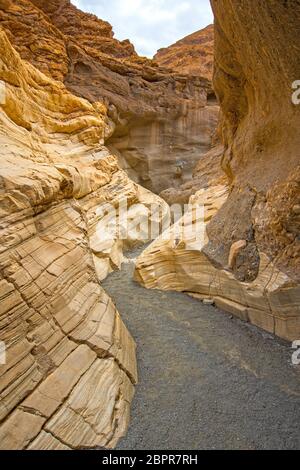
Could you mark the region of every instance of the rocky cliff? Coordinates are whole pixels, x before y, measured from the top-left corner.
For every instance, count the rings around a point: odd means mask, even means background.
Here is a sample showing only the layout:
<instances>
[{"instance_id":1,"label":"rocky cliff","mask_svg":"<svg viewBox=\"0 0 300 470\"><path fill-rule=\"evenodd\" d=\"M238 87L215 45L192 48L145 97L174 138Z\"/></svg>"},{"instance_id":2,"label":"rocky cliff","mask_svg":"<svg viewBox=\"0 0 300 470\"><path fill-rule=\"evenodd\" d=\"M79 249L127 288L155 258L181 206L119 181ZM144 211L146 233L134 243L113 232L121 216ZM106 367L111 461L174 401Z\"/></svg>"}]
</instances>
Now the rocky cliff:
<instances>
[{"instance_id":1,"label":"rocky cliff","mask_svg":"<svg viewBox=\"0 0 300 470\"><path fill-rule=\"evenodd\" d=\"M62 81L71 92L92 102L102 101L107 107L109 116L114 125L114 131L107 143L112 152L118 156L120 164L126 169L131 178L157 193L171 186L177 187L191 179L193 169L200 157L210 149L212 136L217 124L218 109L210 81L199 76L194 77L160 68L154 61L138 57L129 41L120 42L113 38L111 26L92 15L81 12L67 0L62 1L54 0L17 0L0 8L0 23L22 57L51 77Z\"/></svg>"},{"instance_id":2,"label":"rocky cliff","mask_svg":"<svg viewBox=\"0 0 300 470\"><path fill-rule=\"evenodd\" d=\"M206 188L206 189L212 186L227 185L227 178L221 166L221 162L224 151L224 147L221 141L220 126L218 128L212 140L212 148L207 153L203 154L193 170L192 177L189 181L176 187L169 188L161 192L160 195L170 206L174 204L179 204L181 205L188 204L190 197L200 190Z\"/></svg>"},{"instance_id":3,"label":"rocky cliff","mask_svg":"<svg viewBox=\"0 0 300 470\"><path fill-rule=\"evenodd\" d=\"M215 133L218 110L209 80L172 73L150 61L138 57L130 43L116 41L109 24L79 11L68 2L48 1L0 0L0 151L0 338L6 346L6 363L0 367L0 449L64 449L114 447L128 427L130 405L137 379L135 344L113 303L101 286L101 280L122 264L124 248L146 239L141 232L118 230L124 228L118 208L126 198L126 220L156 223L158 232L168 211L166 203L131 180L110 150L114 149L131 175L158 191L173 183L178 186L165 196L171 201L191 203L188 213L147 248L137 261L135 278L146 287L184 291L286 339L298 339L300 334L299 240L300 194L299 141L300 107L291 102L292 86L300 71L298 38L300 19L300 5L272 0L254 5L252 0L212 0L215 16L216 63L214 85L222 110L218 142ZM200 160L191 181L182 184L190 175L194 159ZM116 225L106 224L112 210L116 208ZM204 224L200 216L199 207L204 207Z\"/></svg>"},{"instance_id":4,"label":"rocky cliff","mask_svg":"<svg viewBox=\"0 0 300 470\"><path fill-rule=\"evenodd\" d=\"M108 211L127 201L126 220L135 222L140 219L159 228L169 209L165 202L129 179L105 144L109 145L131 176L158 191L173 183L178 184L190 176L194 162L210 145L217 118L217 109L210 83L204 79L170 73L153 62L138 57L129 41L117 42L109 24L78 10L68 1L0 1L0 138L2 151L0 169L0 236L1 240L0 261L0 337L6 348L6 363L0 367L0 447L4 449L73 449L85 447L113 447L126 430L129 422L129 410L137 378L134 342L111 300L99 283L124 261L123 250L132 244L147 240L144 233L129 230L124 238L114 226L106 233ZM123 219L117 215L117 226L123 230Z\"/></svg>"},{"instance_id":5,"label":"rocky cliff","mask_svg":"<svg viewBox=\"0 0 300 470\"><path fill-rule=\"evenodd\" d=\"M102 288L99 281L122 262L122 247L139 240L138 235L118 236L119 231L104 237L103 222L108 203L115 207L126 197L129 217L132 210L132 218L151 217L150 204L156 202L163 212L168 210L164 202L131 181L104 146L104 141L113 131L105 106L100 103L92 104L69 93L61 82L55 82L21 59L1 29L0 34L0 139L1 151L0 174L0 338L6 348L6 361L0 368L0 449L72 449L84 447L113 447L126 430L129 418L129 409L137 378L134 342L110 299Z\"/></svg>"},{"instance_id":6,"label":"rocky cliff","mask_svg":"<svg viewBox=\"0 0 300 470\"><path fill-rule=\"evenodd\" d=\"M154 60L160 65L184 74L206 77L210 81L212 80L214 63L214 25L210 25L205 28L190 35L180 40L169 47L160 49L154 57Z\"/></svg>"},{"instance_id":7,"label":"rocky cliff","mask_svg":"<svg viewBox=\"0 0 300 470\"><path fill-rule=\"evenodd\" d=\"M300 19L300 2L281 2L274 0L254 4L252 0L243 0L238 3L232 0L211 0L215 16L215 65L214 86L220 102L222 111L221 134L225 148L222 159L222 168L227 177L227 182L215 189L211 186L193 197L194 204L204 204L205 209L206 239L196 245L191 242L189 230L178 239L171 230L169 239L160 239L147 249L138 261L136 277L145 286L189 292L201 298L213 300L222 308L269 331L287 339L298 339L300 334L299 286L300 256L300 190L299 143L300 107L292 103L292 83L299 77L300 69L298 40Z\"/></svg>"}]
</instances>

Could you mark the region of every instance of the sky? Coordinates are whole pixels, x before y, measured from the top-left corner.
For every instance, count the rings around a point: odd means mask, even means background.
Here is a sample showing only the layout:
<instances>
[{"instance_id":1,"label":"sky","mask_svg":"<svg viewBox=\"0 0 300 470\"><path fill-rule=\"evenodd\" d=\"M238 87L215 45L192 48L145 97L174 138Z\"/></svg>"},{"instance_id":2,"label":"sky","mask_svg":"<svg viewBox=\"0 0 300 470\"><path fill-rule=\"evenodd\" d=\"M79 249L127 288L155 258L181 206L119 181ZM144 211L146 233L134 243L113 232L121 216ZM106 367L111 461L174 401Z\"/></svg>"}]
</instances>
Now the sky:
<instances>
[{"instance_id":1,"label":"sky","mask_svg":"<svg viewBox=\"0 0 300 470\"><path fill-rule=\"evenodd\" d=\"M133 43L138 53L143 56L152 57L159 48L166 47L174 43L178 40L204 27L213 22L213 15L211 9L209 0L71 0L73 4L84 11L96 14L99 18L108 21L112 24L115 35L118 40L129 39Z\"/></svg>"}]
</instances>

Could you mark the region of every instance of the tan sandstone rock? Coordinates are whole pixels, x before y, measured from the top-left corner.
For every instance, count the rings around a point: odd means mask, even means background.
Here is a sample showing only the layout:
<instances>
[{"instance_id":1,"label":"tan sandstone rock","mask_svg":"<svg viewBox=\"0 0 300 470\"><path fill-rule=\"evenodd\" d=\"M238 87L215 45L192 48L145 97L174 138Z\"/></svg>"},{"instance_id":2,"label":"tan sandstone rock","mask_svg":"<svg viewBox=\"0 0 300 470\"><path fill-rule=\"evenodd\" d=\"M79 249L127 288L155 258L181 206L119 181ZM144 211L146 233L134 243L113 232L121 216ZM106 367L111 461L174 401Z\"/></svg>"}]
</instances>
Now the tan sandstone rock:
<instances>
[{"instance_id":1,"label":"tan sandstone rock","mask_svg":"<svg viewBox=\"0 0 300 470\"><path fill-rule=\"evenodd\" d=\"M109 117L113 123L113 131L107 143L113 154L117 155L119 162L133 180L157 193L172 186L177 187L188 181L200 156L209 150L218 119L218 108L210 80L199 75L193 76L159 67L156 62L138 56L129 41L119 41L114 38L111 26L93 15L81 12L67 0L15 0L11 6L4 11L0 10L0 24L6 30L10 40L22 57L49 76L63 82L71 92L92 102L103 102L107 106Z\"/></svg>"},{"instance_id":2,"label":"tan sandstone rock","mask_svg":"<svg viewBox=\"0 0 300 470\"><path fill-rule=\"evenodd\" d=\"M261 261L258 275L253 282L239 282L230 271L214 266L206 255L204 249L208 241L207 231L203 240L197 241L199 234L194 229L196 222L193 211L185 215L185 231L178 231L176 224L150 245L137 260L136 265L135 279L145 287L163 290L173 290L187 293L198 299L209 299L209 303L213 302L219 307L246 321L288 340L298 339L300 332L300 321L299 302L300 288L286 274L278 270L267 256L261 253ZM204 222L206 227L225 202L228 196L228 189L223 186L213 187L197 193L191 200L193 205L204 206ZM237 253L245 246L245 241L240 241L234 248L231 254L236 257Z\"/></svg>"},{"instance_id":3,"label":"tan sandstone rock","mask_svg":"<svg viewBox=\"0 0 300 470\"><path fill-rule=\"evenodd\" d=\"M214 206L214 216L206 227L206 240L191 249L188 234L181 240L174 242L174 227L169 240L162 237L151 245L137 261L136 278L147 287L184 291L202 298L213 298L217 306L288 340L298 339L300 334L299 240L300 224L298 210L300 193L299 142L300 107L292 103L292 84L300 69L299 58L297 54L300 18L300 6L292 3L272 1L258 3L254 10L252 0L242 0L238 3L232 0L211 0L215 16L215 67L214 86L221 104L222 113L220 131L224 148L221 164L227 176L226 186L230 189L228 197L223 199L221 205L214 205L215 198L219 199L219 189L214 188L213 178L206 182L202 180L200 184L205 188L206 208ZM185 192L183 186L178 193L163 194L167 201L187 198L197 185L193 180ZM202 204L203 193L198 203Z\"/></svg>"},{"instance_id":4,"label":"tan sandstone rock","mask_svg":"<svg viewBox=\"0 0 300 470\"><path fill-rule=\"evenodd\" d=\"M58 449L85 447L113 447L126 430L129 422L129 409L137 378L135 344L112 302L98 281L121 263L123 247L140 241L138 231L133 238L120 239L117 232L111 246L107 247L99 231L103 215L102 204L118 205L118 200L127 197L128 211L135 209L135 217L143 216L144 209L151 219L151 205L154 201L164 214L168 212L168 206L157 197L132 182L104 146L104 141L112 132L105 106L99 103L92 104L69 93L61 83L48 78L28 63L23 62L8 40L4 32L0 29L0 78L4 92L0 107L1 184L0 191L0 338L6 345L7 363L0 366L0 448L5 449ZM98 276L97 259L106 261L106 269ZM100 239L95 250L97 230Z\"/></svg>"}]
</instances>

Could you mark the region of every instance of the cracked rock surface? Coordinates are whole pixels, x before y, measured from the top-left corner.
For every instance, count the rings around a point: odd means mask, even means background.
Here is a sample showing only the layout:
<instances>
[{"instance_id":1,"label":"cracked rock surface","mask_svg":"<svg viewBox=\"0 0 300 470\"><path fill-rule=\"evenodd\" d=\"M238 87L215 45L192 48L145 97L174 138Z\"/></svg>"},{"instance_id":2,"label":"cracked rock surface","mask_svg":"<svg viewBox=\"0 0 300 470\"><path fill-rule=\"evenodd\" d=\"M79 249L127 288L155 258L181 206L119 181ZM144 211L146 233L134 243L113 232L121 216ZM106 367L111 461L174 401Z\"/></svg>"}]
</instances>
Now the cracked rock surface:
<instances>
[{"instance_id":1,"label":"cracked rock surface","mask_svg":"<svg viewBox=\"0 0 300 470\"><path fill-rule=\"evenodd\" d=\"M119 267L123 259L123 241L112 235L107 243L99 234L103 213L100 209L108 203L117 206L119 200L126 197L129 211L138 203L143 203L143 210L151 217L150 204L156 202L163 212L168 210L167 205L156 196L132 182L103 145L111 130L105 106L99 103L93 105L69 93L61 83L55 82L21 59L1 29L0 34L0 79L5 86L5 98L0 107L0 143L1 149L0 184L0 339L6 345L6 363L0 366L0 449L73 449L85 447L114 447L118 440L126 431L129 420L129 410L137 378L135 344L113 303L99 283L110 271ZM125 241L128 245L138 240L129 238ZM140 216L136 207L134 217Z\"/></svg>"},{"instance_id":2,"label":"cracked rock surface","mask_svg":"<svg viewBox=\"0 0 300 470\"><path fill-rule=\"evenodd\" d=\"M212 64L210 60L205 70L209 75L209 79L203 77L198 69L194 77L184 71L170 70L159 66L157 62L137 55L132 44L128 41L118 41L115 37L110 24L78 9L68 0L16 0L5 7L0 8L0 24L7 33L10 40L23 59L28 61L48 76L64 83L69 91L94 103L99 101L106 104L114 129L108 143L110 149L118 158L119 163L128 173L130 178L157 194L171 186L179 186L190 179L194 168L200 157L210 149L213 135L217 124L219 110L211 84ZM202 63L206 62L206 56L200 59ZM211 38L210 50L214 40Z\"/></svg>"}]
</instances>

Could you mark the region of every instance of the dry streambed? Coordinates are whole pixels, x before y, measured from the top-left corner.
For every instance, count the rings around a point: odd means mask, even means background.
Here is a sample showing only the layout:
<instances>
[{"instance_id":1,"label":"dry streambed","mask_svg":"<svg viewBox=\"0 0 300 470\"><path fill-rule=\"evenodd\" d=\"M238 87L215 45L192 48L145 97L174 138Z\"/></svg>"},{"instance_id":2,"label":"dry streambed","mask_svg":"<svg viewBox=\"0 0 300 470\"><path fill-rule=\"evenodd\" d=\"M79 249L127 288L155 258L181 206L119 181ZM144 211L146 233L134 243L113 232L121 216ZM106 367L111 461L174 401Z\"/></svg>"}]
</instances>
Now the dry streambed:
<instances>
[{"instance_id":1,"label":"dry streambed","mask_svg":"<svg viewBox=\"0 0 300 470\"><path fill-rule=\"evenodd\" d=\"M267 449L271 448L290 449L299 448L300 442L299 428L300 416L300 382L299 369L291 364L292 349L289 344L267 333L202 303L183 294L144 289L133 281L134 262L123 264L121 271L111 274L103 283L103 287L112 298L137 343L139 380L133 405L131 424L127 435L118 445L118 449L233 449ZM130 254L134 258L139 252L135 252Z\"/></svg>"}]
</instances>

